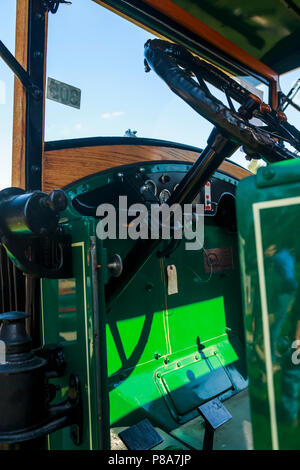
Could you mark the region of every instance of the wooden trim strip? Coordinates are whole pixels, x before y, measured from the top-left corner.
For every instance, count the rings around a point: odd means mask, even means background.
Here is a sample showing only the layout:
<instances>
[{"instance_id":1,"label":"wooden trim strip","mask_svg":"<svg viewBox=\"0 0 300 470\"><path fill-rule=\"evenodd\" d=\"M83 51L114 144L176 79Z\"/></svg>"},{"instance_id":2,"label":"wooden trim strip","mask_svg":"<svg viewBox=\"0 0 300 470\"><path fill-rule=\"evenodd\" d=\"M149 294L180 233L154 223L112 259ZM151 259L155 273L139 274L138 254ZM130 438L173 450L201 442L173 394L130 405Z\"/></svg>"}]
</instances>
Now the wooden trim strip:
<instances>
[{"instance_id":1,"label":"wooden trim strip","mask_svg":"<svg viewBox=\"0 0 300 470\"><path fill-rule=\"evenodd\" d=\"M14 83L14 96L13 129L12 156L12 186L19 187L25 189L25 140L26 118L26 93L20 81L15 76ZM27 50L28 28L28 0L17 0L16 9L16 23L15 46L15 57L25 70L27 69Z\"/></svg>"},{"instance_id":2,"label":"wooden trim strip","mask_svg":"<svg viewBox=\"0 0 300 470\"><path fill-rule=\"evenodd\" d=\"M13 132L12 155L12 186L19 187L25 189L26 183L25 169L26 147L26 91L17 77L14 78L14 97L13 120ZM28 22L29 0L17 0L16 9L16 23L15 46L15 57L25 70L27 70L28 36ZM43 128L42 130L44 138L45 100L46 59L47 41L47 33L48 13L45 13L45 41L44 64L44 71L43 120Z\"/></svg>"},{"instance_id":3,"label":"wooden trim strip","mask_svg":"<svg viewBox=\"0 0 300 470\"><path fill-rule=\"evenodd\" d=\"M129 164L156 161L180 161L193 162L199 156L199 152L179 149L153 146L112 145L108 146L84 147L59 150L46 151L44 155L43 176L42 190L48 192L55 188L63 187L75 181L101 171L120 166ZM241 179L252 174L251 172L235 164L225 160L218 169L238 179Z\"/></svg>"}]
</instances>

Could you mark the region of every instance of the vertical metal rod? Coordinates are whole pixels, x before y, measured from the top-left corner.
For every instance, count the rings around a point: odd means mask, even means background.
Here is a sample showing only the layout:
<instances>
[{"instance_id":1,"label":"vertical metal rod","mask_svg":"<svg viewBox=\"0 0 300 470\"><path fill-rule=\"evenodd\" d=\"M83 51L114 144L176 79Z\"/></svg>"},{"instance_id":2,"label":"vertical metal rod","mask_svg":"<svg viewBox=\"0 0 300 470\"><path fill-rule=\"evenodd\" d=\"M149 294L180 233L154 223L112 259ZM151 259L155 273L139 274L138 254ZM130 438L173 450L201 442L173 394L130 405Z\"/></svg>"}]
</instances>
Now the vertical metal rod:
<instances>
[{"instance_id":1,"label":"vertical metal rod","mask_svg":"<svg viewBox=\"0 0 300 470\"><path fill-rule=\"evenodd\" d=\"M214 432L214 430L206 420L205 421L205 431L203 443L203 450L213 450Z\"/></svg>"}]
</instances>

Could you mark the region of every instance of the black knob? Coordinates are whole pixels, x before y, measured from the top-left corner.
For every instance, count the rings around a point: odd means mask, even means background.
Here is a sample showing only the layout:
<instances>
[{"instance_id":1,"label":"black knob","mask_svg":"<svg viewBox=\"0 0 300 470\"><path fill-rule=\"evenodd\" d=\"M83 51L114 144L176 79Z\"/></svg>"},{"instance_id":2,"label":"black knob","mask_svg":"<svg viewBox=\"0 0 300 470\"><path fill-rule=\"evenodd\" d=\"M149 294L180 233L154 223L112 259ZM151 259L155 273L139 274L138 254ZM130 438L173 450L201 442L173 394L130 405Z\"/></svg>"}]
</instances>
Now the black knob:
<instances>
[{"instance_id":1,"label":"black knob","mask_svg":"<svg viewBox=\"0 0 300 470\"><path fill-rule=\"evenodd\" d=\"M49 195L45 195L40 198L39 203L41 207L45 208L49 208L56 213L65 210L67 206L68 201L64 191L60 189L55 189L51 191Z\"/></svg>"},{"instance_id":2,"label":"black knob","mask_svg":"<svg viewBox=\"0 0 300 470\"><path fill-rule=\"evenodd\" d=\"M165 184L169 182L170 181L170 177L168 175L164 174L159 178L159 181L163 184Z\"/></svg>"},{"instance_id":3,"label":"black knob","mask_svg":"<svg viewBox=\"0 0 300 470\"><path fill-rule=\"evenodd\" d=\"M59 212L65 210L67 206L68 201L64 191L60 189L55 189L50 192L49 197L50 201L50 205L55 211Z\"/></svg>"}]
</instances>

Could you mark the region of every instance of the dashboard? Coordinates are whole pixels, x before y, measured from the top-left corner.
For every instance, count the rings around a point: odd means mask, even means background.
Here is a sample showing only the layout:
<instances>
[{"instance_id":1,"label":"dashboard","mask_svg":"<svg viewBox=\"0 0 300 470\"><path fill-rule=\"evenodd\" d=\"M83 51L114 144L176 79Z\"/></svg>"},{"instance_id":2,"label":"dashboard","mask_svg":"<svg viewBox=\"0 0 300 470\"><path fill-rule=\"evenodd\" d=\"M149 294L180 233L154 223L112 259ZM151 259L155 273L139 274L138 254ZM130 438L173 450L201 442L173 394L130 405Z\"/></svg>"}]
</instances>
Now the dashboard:
<instances>
[{"instance_id":1,"label":"dashboard","mask_svg":"<svg viewBox=\"0 0 300 470\"><path fill-rule=\"evenodd\" d=\"M74 208L83 215L96 216L97 207L101 204L106 203L114 205L117 209L120 196L127 196L128 205L136 203L148 202L150 204L161 204L166 203L178 185L192 165L185 162L176 162L172 163L168 161L167 163L160 162L156 163L134 164L110 169L87 178L82 184L77 186L77 191L73 194L72 203ZM195 198L193 204L204 204L205 215L210 216L216 215L220 201L224 195L229 195L235 198L235 191L239 180L221 171L217 171L213 175Z\"/></svg>"}]
</instances>

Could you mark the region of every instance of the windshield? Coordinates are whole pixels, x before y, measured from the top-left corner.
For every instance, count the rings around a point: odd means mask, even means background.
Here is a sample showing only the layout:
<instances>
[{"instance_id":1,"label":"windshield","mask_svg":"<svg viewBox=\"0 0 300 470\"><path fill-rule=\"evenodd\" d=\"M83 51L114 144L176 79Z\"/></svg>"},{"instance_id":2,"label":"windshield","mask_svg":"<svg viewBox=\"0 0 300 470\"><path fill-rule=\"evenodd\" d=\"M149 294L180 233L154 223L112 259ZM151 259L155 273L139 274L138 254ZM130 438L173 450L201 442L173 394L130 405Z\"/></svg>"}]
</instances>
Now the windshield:
<instances>
[{"instance_id":1,"label":"windshield","mask_svg":"<svg viewBox=\"0 0 300 470\"><path fill-rule=\"evenodd\" d=\"M69 84L81 90L81 105L79 110L47 99L46 106L46 125L45 140L71 139L83 137L106 136L124 136L128 128L139 137L143 137L168 140L203 148L213 125L200 116L170 90L162 80L153 72L146 74L144 70L144 43L153 36L147 31L89 0L74 0L71 7L61 5L59 14L49 16L47 66L47 77ZM267 85L252 77L240 74L234 78L268 103L269 90ZM246 167L249 165L242 152L237 152L233 160ZM213 93L224 102L225 98L220 91L213 88Z\"/></svg>"},{"instance_id":2,"label":"windshield","mask_svg":"<svg viewBox=\"0 0 300 470\"><path fill-rule=\"evenodd\" d=\"M162 80L153 72L146 74L144 70L144 43L155 36L90 0L73 0L70 6L62 4L55 15L49 14L47 60L47 80L52 79L71 85L81 91L80 109L47 99L45 109L45 141L101 136L124 136L128 128L139 137L162 139L203 148L213 125L200 116L170 90ZM0 115L1 159L2 167L0 182L2 188L10 185L13 114L13 74L0 60ZM0 18L1 39L10 50L14 50L15 2L5 2L1 6L3 13ZM287 93L300 74L297 70L282 77L281 82L283 92ZM299 122L299 113L289 105L286 112L291 123L297 126ZM247 168L249 164L242 152L238 151L231 159ZM245 80L253 87L258 85L252 77L241 76L236 78ZM267 85L261 84L258 89L265 92L264 98L267 102ZM219 90L212 90L220 100L224 98Z\"/></svg>"}]
</instances>

